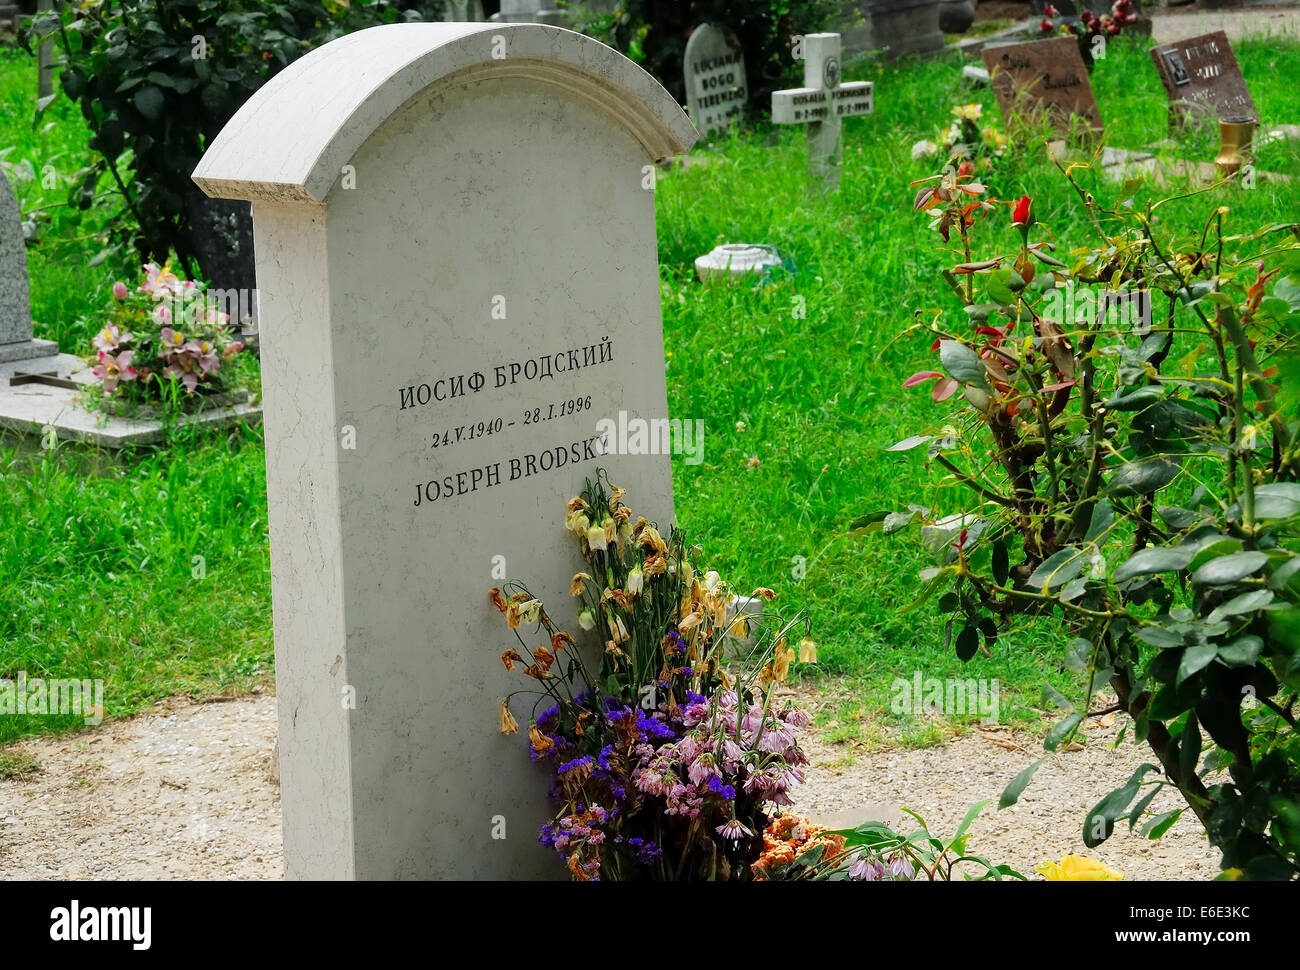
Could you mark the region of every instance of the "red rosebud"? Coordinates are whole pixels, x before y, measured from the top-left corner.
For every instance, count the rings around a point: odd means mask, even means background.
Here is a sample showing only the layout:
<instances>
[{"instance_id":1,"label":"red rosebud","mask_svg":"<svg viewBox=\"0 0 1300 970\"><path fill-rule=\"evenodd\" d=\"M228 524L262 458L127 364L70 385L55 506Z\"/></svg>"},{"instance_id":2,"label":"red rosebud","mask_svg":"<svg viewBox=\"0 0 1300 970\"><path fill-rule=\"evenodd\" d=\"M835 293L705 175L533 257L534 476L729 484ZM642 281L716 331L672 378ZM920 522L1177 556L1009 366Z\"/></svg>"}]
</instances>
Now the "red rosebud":
<instances>
[{"instance_id":1,"label":"red rosebud","mask_svg":"<svg viewBox=\"0 0 1300 970\"><path fill-rule=\"evenodd\" d=\"M1054 17L1059 16L1059 12L1054 5L1048 4L1044 11L1047 17Z\"/></svg>"},{"instance_id":2,"label":"red rosebud","mask_svg":"<svg viewBox=\"0 0 1300 970\"><path fill-rule=\"evenodd\" d=\"M1023 225L1028 223L1030 212L1031 198L1025 194L1015 205L1013 211L1013 216L1012 221L1013 225Z\"/></svg>"},{"instance_id":3,"label":"red rosebud","mask_svg":"<svg viewBox=\"0 0 1300 970\"><path fill-rule=\"evenodd\" d=\"M1049 32L1054 29L1053 25L1048 19L1044 18L1039 25L1040 32Z\"/></svg>"}]
</instances>

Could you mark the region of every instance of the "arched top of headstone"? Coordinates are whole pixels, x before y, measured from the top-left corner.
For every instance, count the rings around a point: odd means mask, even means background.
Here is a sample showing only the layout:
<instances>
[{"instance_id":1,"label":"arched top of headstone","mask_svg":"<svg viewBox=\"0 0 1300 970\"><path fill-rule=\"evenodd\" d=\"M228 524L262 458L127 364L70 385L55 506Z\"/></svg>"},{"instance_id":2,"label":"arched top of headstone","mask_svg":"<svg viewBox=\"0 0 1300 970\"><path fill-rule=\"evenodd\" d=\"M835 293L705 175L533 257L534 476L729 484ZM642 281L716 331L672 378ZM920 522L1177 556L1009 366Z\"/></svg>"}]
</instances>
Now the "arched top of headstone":
<instances>
[{"instance_id":1,"label":"arched top of headstone","mask_svg":"<svg viewBox=\"0 0 1300 970\"><path fill-rule=\"evenodd\" d=\"M322 202L356 150L397 109L433 84L448 80L466 82L497 78L522 78L553 85L605 109L638 142L650 160L686 153L698 136L686 114L654 78L624 56L592 38L561 28L536 24L408 23L379 26L346 35L303 56L269 81L245 103L208 147L192 178L211 197L312 204Z\"/></svg>"}]
</instances>

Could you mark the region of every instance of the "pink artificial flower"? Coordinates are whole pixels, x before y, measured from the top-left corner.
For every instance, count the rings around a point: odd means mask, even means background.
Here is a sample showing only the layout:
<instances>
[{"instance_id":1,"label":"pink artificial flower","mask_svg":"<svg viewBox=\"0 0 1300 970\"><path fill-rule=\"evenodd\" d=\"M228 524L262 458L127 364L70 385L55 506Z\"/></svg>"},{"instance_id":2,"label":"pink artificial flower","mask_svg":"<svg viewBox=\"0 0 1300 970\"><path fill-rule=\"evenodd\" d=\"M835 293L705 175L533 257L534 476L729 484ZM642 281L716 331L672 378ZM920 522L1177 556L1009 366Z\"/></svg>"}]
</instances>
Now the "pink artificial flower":
<instances>
[{"instance_id":1,"label":"pink artificial flower","mask_svg":"<svg viewBox=\"0 0 1300 970\"><path fill-rule=\"evenodd\" d=\"M155 308L153 316L156 322L165 325L170 324L172 317L171 309L165 304L160 304Z\"/></svg>"},{"instance_id":2,"label":"pink artificial flower","mask_svg":"<svg viewBox=\"0 0 1300 970\"><path fill-rule=\"evenodd\" d=\"M126 300L128 293L128 289L125 283L121 281L115 281L112 286L112 292L115 299L119 301Z\"/></svg>"},{"instance_id":3,"label":"pink artificial flower","mask_svg":"<svg viewBox=\"0 0 1300 970\"><path fill-rule=\"evenodd\" d=\"M122 352L115 357L111 354L101 350L99 356L99 363L92 373L101 380L105 392L111 393L115 390L119 383L135 379L137 372L131 367L132 351L128 350Z\"/></svg>"},{"instance_id":4,"label":"pink artificial flower","mask_svg":"<svg viewBox=\"0 0 1300 970\"><path fill-rule=\"evenodd\" d=\"M119 345L132 339L133 335L129 332L123 333L118 325L110 323L92 341L93 345L100 351L111 352L117 349Z\"/></svg>"}]
</instances>

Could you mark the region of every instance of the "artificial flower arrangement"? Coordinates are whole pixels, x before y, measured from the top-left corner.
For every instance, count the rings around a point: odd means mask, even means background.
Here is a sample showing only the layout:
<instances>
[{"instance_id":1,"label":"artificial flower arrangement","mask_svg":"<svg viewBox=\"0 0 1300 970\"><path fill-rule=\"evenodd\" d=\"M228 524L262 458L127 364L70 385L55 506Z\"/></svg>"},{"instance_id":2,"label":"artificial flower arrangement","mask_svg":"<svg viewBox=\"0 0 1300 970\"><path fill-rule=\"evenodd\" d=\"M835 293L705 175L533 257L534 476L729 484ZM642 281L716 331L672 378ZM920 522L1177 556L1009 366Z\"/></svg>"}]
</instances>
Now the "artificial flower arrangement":
<instances>
[{"instance_id":1,"label":"artificial flower arrangement","mask_svg":"<svg viewBox=\"0 0 1300 970\"><path fill-rule=\"evenodd\" d=\"M93 340L95 353L90 359L105 397L121 397L133 402L164 401L179 388L187 395L216 393L230 389L223 369L245 349L228 327L228 316L206 295L204 285L177 277L169 263L162 265L145 263L143 281L134 291L121 281L114 282L105 325Z\"/></svg>"},{"instance_id":2,"label":"artificial flower arrangement","mask_svg":"<svg viewBox=\"0 0 1300 970\"><path fill-rule=\"evenodd\" d=\"M716 572L703 572L679 529L666 537L622 502L625 490L611 486L602 470L568 506L565 526L576 536L588 568L572 578L579 630L595 632L601 645L597 654L577 644L521 582L490 593L521 645L502 654L503 665L531 677L536 687L511 693L501 704L501 731L510 735L520 729L509 705L518 695L539 695L528 728L532 760L545 763L553 774L552 795L559 809L539 839L563 858L574 879L750 880L764 847L762 834L773 806L788 805L808 760L793 733L812 721L806 712L776 700L773 687L786 679L797 652L788 641L801 619L787 623L765 613L727 616L732 593ZM803 662L815 662L815 645L805 637L797 646ZM776 594L759 588L753 598L769 603ZM524 636L535 630L544 640L532 647Z\"/></svg>"},{"instance_id":3,"label":"artificial flower arrangement","mask_svg":"<svg viewBox=\"0 0 1300 970\"><path fill-rule=\"evenodd\" d=\"M912 145L911 154L913 159L930 158L942 152L954 166L959 166L964 174L991 170L994 159L1005 155L1009 142L1008 136L993 125L980 126L984 105L977 103L954 106L952 110L953 122L938 133L937 141L923 139Z\"/></svg>"},{"instance_id":4,"label":"artificial flower arrangement","mask_svg":"<svg viewBox=\"0 0 1300 970\"><path fill-rule=\"evenodd\" d=\"M1060 17L1060 12L1050 3L1045 9L1045 16L1039 24L1039 32L1043 35L1058 33L1078 36L1081 53L1086 66L1091 70L1094 60L1093 38L1107 36L1117 36L1126 28L1138 23L1141 17L1132 9L1132 0L1114 0L1109 14L1096 15L1091 10L1083 9L1075 20L1054 23L1050 18Z\"/></svg>"}]
</instances>

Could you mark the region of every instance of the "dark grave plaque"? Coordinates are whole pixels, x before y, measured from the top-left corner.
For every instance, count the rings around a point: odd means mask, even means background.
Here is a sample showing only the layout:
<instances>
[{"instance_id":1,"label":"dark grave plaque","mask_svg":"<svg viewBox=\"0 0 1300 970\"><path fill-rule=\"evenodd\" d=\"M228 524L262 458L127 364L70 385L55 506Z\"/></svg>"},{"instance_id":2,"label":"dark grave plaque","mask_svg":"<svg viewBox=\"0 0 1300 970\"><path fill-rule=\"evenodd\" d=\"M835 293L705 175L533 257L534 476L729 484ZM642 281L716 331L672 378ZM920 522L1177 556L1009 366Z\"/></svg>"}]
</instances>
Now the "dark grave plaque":
<instances>
[{"instance_id":1,"label":"dark grave plaque","mask_svg":"<svg viewBox=\"0 0 1300 970\"><path fill-rule=\"evenodd\" d=\"M1183 123L1198 115L1215 119L1260 119L1226 34L1222 30L1151 48L1150 52L1169 99L1171 124Z\"/></svg>"},{"instance_id":2,"label":"dark grave plaque","mask_svg":"<svg viewBox=\"0 0 1300 970\"><path fill-rule=\"evenodd\" d=\"M1078 115L1086 129L1100 134L1103 124L1076 38L1068 35L1045 40L988 47L982 51L982 57L993 78L993 86L1004 121L1009 124L1016 113L1037 107L1045 110L1058 133L1065 135L1072 131L1071 115Z\"/></svg>"}]
</instances>

